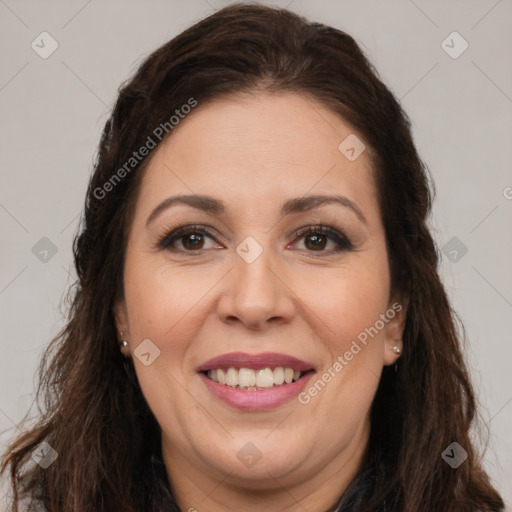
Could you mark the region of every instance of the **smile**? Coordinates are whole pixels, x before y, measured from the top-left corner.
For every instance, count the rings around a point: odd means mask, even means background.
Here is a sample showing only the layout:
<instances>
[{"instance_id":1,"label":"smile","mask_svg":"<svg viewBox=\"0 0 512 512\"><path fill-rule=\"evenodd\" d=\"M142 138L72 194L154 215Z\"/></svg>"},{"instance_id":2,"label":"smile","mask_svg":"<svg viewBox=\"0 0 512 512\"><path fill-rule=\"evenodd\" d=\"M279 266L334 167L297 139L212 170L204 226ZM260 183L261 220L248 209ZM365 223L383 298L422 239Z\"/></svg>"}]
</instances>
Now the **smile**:
<instances>
[{"instance_id":1,"label":"smile","mask_svg":"<svg viewBox=\"0 0 512 512\"><path fill-rule=\"evenodd\" d=\"M241 368L230 367L226 369L219 368L207 371L207 377L213 381L223 385L243 390L252 391L261 390L281 386L284 384L289 384L300 379L303 373L299 370L295 370L289 367L284 368L280 366L273 369L269 367L261 369Z\"/></svg>"},{"instance_id":2,"label":"smile","mask_svg":"<svg viewBox=\"0 0 512 512\"><path fill-rule=\"evenodd\" d=\"M212 358L199 366L196 370L212 396L222 402L232 407L246 411L258 411L276 408L292 400L302 391L310 377L316 372L311 363L284 354L272 353L250 354L238 352L226 354Z\"/></svg>"}]
</instances>

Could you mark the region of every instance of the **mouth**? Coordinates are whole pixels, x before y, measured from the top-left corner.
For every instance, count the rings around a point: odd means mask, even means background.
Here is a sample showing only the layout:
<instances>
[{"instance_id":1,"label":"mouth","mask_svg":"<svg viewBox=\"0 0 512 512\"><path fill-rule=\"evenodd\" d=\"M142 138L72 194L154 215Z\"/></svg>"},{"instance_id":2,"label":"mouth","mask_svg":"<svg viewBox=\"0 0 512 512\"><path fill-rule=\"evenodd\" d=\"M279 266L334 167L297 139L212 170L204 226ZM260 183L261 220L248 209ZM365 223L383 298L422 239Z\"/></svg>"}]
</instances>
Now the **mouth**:
<instances>
[{"instance_id":1,"label":"mouth","mask_svg":"<svg viewBox=\"0 0 512 512\"><path fill-rule=\"evenodd\" d=\"M211 359L198 367L197 371L211 393L220 400L234 407L248 411L252 411L272 408L290 400L302 390L315 370L312 364L294 357L275 353L266 353L254 355L243 353L231 353Z\"/></svg>"},{"instance_id":2,"label":"mouth","mask_svg":"<svg viewBox=\"0 0 512 512\"><path fill-rule=\"evenodd\" d=\"M305 374L309 372L305 372L288 367L279 366L274 368L268 367L261 369L231 367L214 369L203 372L206 377L219 384L241 390L251 391L255 391L278 387L295 382L302 378Z\"/></svg>"}]
</instances>

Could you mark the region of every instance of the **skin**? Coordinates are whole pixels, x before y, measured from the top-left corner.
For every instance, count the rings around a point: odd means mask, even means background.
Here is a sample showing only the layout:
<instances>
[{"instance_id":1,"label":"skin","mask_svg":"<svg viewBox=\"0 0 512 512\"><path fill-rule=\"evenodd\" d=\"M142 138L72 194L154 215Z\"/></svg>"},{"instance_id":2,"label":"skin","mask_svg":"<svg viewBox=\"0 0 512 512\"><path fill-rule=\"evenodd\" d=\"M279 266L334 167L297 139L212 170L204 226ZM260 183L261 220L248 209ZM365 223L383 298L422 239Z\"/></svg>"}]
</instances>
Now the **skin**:
<instances>
[{"instance_id":1,"label":"skin","mask_svg":"<svg viewBox=\"0 0 512 512\"><path fill-rule=\"evenodd\" d=\"M124 352L128 358L143 339L150 339L161 353L148 367L133 357L141 389L161 428L163 456L173 491L181 510L216 511L242 510L324 511L335 503L362 466L370 430L369 411L383 366L394 364L398 356L392 348L401 344L406 307L394 316L307 405L295 399L268 411L243 412L215 399L196 372L196 367L214 356L237 351L252 353L279 352L313 363L317 372L312 382L324 374L365 328L371 327L399 298L392 296L384 229L378 205L369 147L352 163L338 149L338 144L355 131L339 116L311 98L293 93L274 95L261 92L214 101L199 106L178 125L167 140L155 152L141 183L129 232L124 274L124 296L115 306L116 325L130 345ZM361 221L350 208L335 204L326 204L307 212L280 215L281 205L290 198L334 194L345 196L357 205L367 222ZM186 205L172 205L145 225L152 210L168 197L178 194L206 194L226 203L223 214L206 213ZM201 224L213 229L213 239L205 235L202 249L191 251L190 237L174 241L174 249L158 247L159 239L180 225ZM337 243L328 236L327 245L317 250L308 235L294 236L298 229L320 223L343 232L353 244L353 250L333 251ZM248 235L254 238L264 251L254 262L248 263L235 252L237 247ZM247 468L236 455L250 441L261 453L261 460Z\"/></svg>"}]
</instances>

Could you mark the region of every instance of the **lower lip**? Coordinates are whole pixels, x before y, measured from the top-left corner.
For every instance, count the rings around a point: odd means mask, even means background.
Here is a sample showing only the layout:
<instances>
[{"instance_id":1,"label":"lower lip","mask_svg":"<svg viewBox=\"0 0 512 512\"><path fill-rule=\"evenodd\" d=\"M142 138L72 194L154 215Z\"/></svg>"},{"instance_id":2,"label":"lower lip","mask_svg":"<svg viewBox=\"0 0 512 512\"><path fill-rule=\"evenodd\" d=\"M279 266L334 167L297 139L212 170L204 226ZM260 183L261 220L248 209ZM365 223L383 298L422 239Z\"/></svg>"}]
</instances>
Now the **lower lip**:
<instances>
[{"instance_id":1,"label":"lower lip","mask_svg":"<svg viewBox=\"0 0 512 512\"><path fill-rule=\"evenodd\" d=\"M298 395L304 388L314 372L309 372L298 380L289 384L284 384L277 387L261 390L242 390L218 383L210 379L203 373L199 374L205 384L212 394L220 400L235 408L246 411L257 411L275 408L289 401Z\"/></svg>"}]
</instances>

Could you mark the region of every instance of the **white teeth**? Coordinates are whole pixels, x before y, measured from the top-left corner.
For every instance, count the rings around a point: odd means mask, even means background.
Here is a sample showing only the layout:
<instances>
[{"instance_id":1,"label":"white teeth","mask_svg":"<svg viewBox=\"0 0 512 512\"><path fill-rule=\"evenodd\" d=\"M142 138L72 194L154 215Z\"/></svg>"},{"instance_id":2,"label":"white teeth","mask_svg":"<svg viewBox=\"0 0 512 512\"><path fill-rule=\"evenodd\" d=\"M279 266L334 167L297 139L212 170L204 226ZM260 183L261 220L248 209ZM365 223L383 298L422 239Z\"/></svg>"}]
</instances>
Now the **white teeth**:
<instances>
[{"instance_id":1,"label":"white teeth","mask_svg":"<svg viewBox=\"0 0 512 512\"><path fill-rule=\"evenodd\" d=\"M257 387L265 388L269 388L274 385L273 372L270 368L264 368L266 369L261 369L257 371L256 378L256 383Z\"/></svg>"},{"instance_id":2,"label":"white teeth","mask_svg":"<svg viewBox=\"0 0 512 512\"><path fill-rule=\"evenodd\" d=\"M274 382L276 385L280 385L284 383L284 371L283 367L276 367L273 372Z\"/></svg>"},{"instance_id":3,"label":"white teeth","mask_svg":"<svg viewBox=\"0 0 512 512\"><path fill-rule=\"evenodd\" d=\"M248 387L255 386L257 381L256 375L254 370L246 368L240 368L239 372L238 381L238 385L241 387Z\"/></svg>"},{"instance_id":4,"label":"white teeth","mask_svg":"<svg viewBox=\"0 0 512 512\"><path fill-rule=\"evenodd\" d=\"M263 369L255 370L248 368L238 368L230 367L227 369L212 369L207 372L207 376L212 380L220 384L247 390L267 389L275 386L279 386L285 383L289 384L299 379L301 375L301 371L290 368L277 367L272 370L268 367Z\"/></svg>"},{"instance_id":5,"label":"white teeth","mask_svg":"<svg viewBox=\"0 0 512 512\"><path fill-rule=\"evenodd\" d=\"M238 385L238 373L235 369L235 368L230 367L227 372L226 375L226 385L231 386L233 387Z\"/></svg>"}]
</instances>

